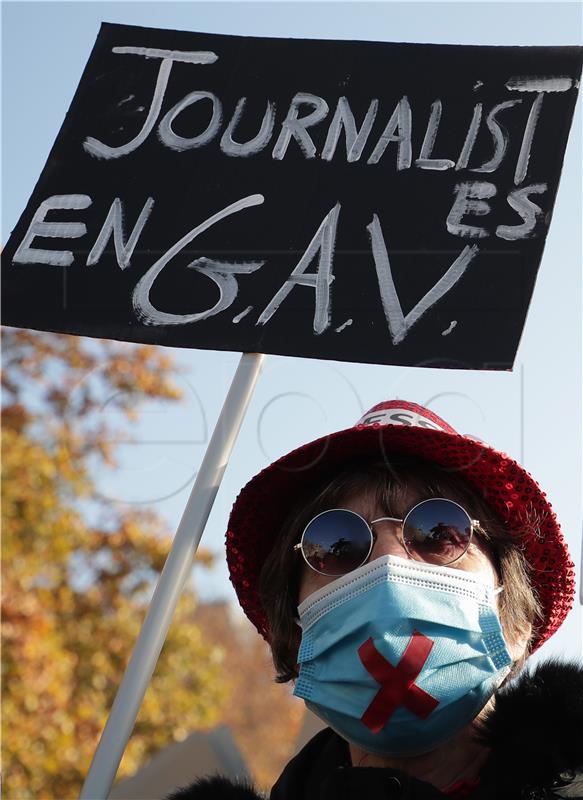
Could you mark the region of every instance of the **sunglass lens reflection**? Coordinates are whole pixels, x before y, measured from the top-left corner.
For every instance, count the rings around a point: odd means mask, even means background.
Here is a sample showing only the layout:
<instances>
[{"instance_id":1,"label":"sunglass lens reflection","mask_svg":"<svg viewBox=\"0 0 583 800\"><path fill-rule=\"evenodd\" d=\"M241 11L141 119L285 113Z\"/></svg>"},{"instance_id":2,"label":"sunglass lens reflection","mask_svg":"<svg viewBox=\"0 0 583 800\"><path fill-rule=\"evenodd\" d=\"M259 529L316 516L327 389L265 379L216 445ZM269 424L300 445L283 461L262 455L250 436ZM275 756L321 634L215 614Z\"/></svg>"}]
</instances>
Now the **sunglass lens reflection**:
<instances>
[{"instance_id":1,"label":"sunglass lens reflection","mask_svg":"<svg viewBox=\"0 0 583 800\"><path fill-rule=\"evenodd\" d=\"M467 549L471 534L471 519L463 509L453 502L443 499L431 499L418 504L407 517L403 532L405 543L409 552L417 559L431 563L442 564L451 563L462 555Z\"/></svg>"},{"instance_id":2,"label":"sunglass lens reflection","mask_svg":"<svg viewBox=\"0 0 583 800\"><path fill-rule=\"evenodd\" d=\"M302 546L304 555L309 564L317 571L329 575L343 575L360 566L367 558L371 544L371 535L365 520L353 513L341 509L325 512L313 519L304 532Z\"/></svg>"}]
</instances>

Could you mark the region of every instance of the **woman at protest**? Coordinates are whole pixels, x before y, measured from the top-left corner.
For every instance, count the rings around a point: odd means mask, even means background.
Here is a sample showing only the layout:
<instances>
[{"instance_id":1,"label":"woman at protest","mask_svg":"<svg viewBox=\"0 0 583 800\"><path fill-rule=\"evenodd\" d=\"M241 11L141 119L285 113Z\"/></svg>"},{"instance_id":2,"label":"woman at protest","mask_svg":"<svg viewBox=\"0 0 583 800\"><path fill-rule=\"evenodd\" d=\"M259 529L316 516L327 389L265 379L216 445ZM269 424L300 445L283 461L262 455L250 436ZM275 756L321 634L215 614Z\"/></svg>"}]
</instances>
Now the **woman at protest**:
<instances>
[{"instance_id":1,"label":"woman at protest","mask_svg":"<svg viewBox=\"0 0 583 800\"><path fill-rule=\"evenodd\" d=\"M571 663L541 662L532 673L518 675L528 656L555 632L572 606L575 587L574 570L553 510L535 480L515 461L475 439L461 435L429 409L403 400L378 404L354 426L304 446L278 460L248 483L235 502L226 538L231 579L245 613L270 644L279 682L294 681L294 693L329 726L316 735L287 766L271 792L271 800L334 800L338 798L471 798L475 800L583 797L583 668ZM213 798L258 798L256 790L217 777L198 781L172 796L177 800Z\"/></svg>"}]
</instances>

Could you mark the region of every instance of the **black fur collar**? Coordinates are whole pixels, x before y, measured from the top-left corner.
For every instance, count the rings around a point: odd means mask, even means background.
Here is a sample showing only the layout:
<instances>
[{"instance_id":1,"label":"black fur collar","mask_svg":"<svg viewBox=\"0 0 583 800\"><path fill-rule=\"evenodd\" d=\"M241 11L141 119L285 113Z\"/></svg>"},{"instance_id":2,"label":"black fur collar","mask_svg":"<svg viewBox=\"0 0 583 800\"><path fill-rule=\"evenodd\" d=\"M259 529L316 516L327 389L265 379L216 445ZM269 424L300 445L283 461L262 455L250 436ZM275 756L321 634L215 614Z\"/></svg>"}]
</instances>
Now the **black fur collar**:
<instances>
[{"instance_id":1,"label":"black fur collar","mask_svg":"<svg viewBox=\"0 0 583 800\"><path fill-rule=\"evenodd\" d=\"M483 740L491 749L491 755L483 774L484 779L495 786L505 786L509 798L568 797L583 798L583 665L552 660L539 663L531 672L523 672L513 683L497 692L495 709L484 725Z\"/></svg>"},{"instance_id":2,"label":"black fur collar","mask_svg":"<svg viewBox=\"0 0 583 800\"><path fill-rule=\"evenodd\" d=\"M542 800L554 798L583 798L583 665L549 660L538 665L530 672L526 672L497 693L495 708L483 727L481 738L491 750L491 756L482 774L481 786L476 796L485 800ZM248 785L235 784L224 777L202 778L171 795L167 800L262 800L261 795ZM303 800L299 796L288 800ZM416 792L415 797L425 796Z\"/></svg>"},{"instance_id":3,"label":"black fur collar","mask_svg":"<svg viewBox=\"0 0 583 800\"><path fill-rule=\"evenodd\" d=\"M265 800L253 787L246 783L234 783L230 779L219 776L214 776L209 778L199 778L190 785L182 788L171 794L166 800Z\"/></svg>"}]
</instances>

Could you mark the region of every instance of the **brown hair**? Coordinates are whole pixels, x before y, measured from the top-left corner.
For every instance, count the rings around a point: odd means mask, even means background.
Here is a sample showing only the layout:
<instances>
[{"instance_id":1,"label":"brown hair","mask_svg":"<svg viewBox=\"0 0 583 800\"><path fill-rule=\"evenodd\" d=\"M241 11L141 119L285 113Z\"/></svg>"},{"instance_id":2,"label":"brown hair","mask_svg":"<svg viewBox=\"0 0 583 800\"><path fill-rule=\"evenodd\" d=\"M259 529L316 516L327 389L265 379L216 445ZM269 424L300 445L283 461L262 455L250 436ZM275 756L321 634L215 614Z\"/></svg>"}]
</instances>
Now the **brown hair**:
<instances>
[{"instance_id":1,"label":"brown hair","mask_svg":"<svg viewBox=\"0 0 583 800\"><path fill-rule=\"evenodd\" d=\"M296 659L300 638L300 629L295 621L297 614L299 579L303 561L300 554L293 549L308 522L317 514L327 509L337 507L358 492L368 492L387 516L403 517L410 507L409 490L413 490L419 498L446 497L457 502L465 508L472 518L481 521L476 535L490 555L504 589L499 598L499 613L502 628L507 642L519 642L529 630L531 634L541 617L540 605L530 582L528 565L522 554L520 546L521 531L509 532L478 493L473 490L461 474L448 471L436 463L414 456L401 454L389 457L385 463L366 462L352 465L298 499L288 514L274 545L263 566L260 577L260 596L269 624L270 644L278 682L286 682L298 676ZM526 653L513 665L512 676L521 668L530 651L528 643Z\"/></svg>"}]
</instances>

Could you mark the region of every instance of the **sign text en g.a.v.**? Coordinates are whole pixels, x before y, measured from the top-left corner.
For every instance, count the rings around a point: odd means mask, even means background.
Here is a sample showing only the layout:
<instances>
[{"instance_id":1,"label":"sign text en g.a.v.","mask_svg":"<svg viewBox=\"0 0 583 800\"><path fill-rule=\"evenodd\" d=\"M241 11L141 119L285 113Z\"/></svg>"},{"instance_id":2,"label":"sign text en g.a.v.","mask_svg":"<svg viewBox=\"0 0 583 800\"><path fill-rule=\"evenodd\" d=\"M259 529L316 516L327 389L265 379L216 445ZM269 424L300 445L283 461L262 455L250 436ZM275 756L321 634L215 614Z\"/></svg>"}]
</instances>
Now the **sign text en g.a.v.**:
<instances>
[{"instance_id":1,"label":"sign text en g.a.v.","mask_svg":"<svg viewBox=\"0 0 583 800\"><path fill-rule=\"evenodd\" d=\"M365 362L471 368L511 368L519 342L549 226L581 73L582 49L575 47L495 47L253 38L191 33L104 24L61 130L33 194L4 251L2 276L4 324L172 346L263 352Z\"/></svg>"}]
</instances>

